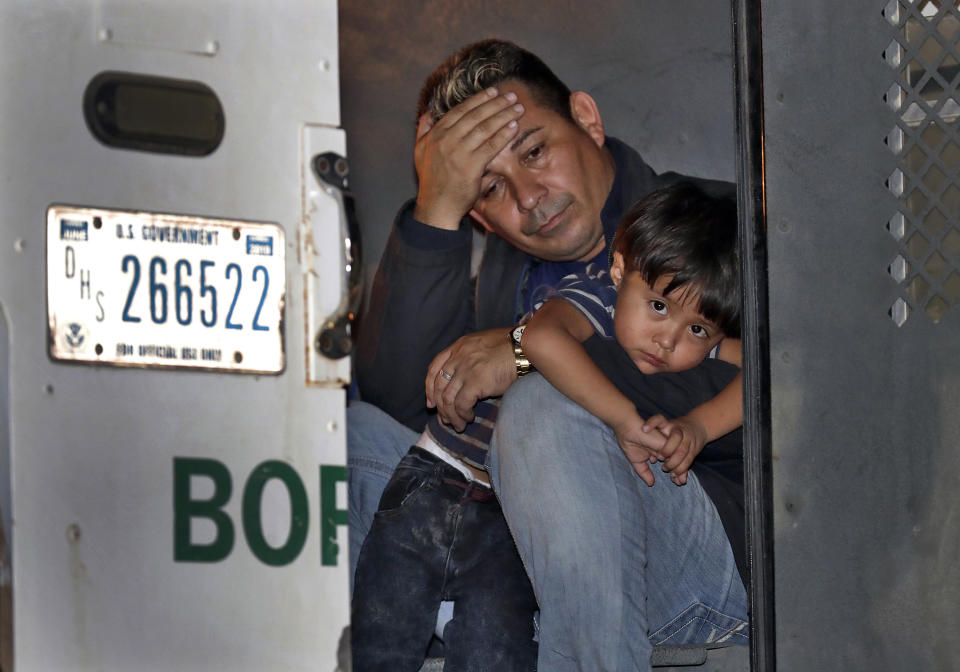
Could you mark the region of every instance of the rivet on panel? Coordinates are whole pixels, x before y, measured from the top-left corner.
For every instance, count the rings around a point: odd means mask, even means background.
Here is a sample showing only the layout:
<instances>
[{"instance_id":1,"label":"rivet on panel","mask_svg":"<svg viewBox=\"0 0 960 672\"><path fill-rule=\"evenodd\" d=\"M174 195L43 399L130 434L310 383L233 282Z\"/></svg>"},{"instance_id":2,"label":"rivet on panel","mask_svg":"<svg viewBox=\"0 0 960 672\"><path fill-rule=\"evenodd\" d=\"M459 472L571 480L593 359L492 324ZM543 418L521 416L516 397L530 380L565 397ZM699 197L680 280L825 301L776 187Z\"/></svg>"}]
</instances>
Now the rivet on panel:
<instances>
[{"instance_id":1,"label":"rivet on panel","mask_svg":"<svg viewBox=\"0 0 960 672\"><path fill-rule=\"evenodd\" d=\"M220 47L219 42L215 40L211 40L206 43L205 48L205 53L212 56L218 54Z\"/></svg>"},{"instance_id":2,"label":"rivet on panel","mask_svg":"<svg viewBox=\"0 0 960 672\"><path fill-rule=\"evenodd\" d=\"M330 62L326 59L321 59L318 63L318 67L321 72L328 72L331 68Z\"/></svg>"},{"instance_id":3,"label":"rivet on panel","mask_svg":"<svg viewBox=\"0 0 960 672\"><path fill-rule=\"evenodd\" d=\"M891 276L898 284L903 282L908 274L909 266L905 259L899 254L891 263L888 268L888 272Z\"/></svg>"},{"instance_id":4,"label":"rivet on panel","mask_svg":"<svg viewBox=\"0 0 960 672\"><path fill-rule=\"evenodd\" d=\"M903 148L903 142L904 136L903 131L899 126L895 126L883 140L894 154L900 154Z\"/></svg>"},{"instance_id":5,"label":"rivet on panel","mask_svg":"<svg viewBox=\"0 0 960 672\"><path fill-rule=\"evenodd\" d=\"M112 39L113 35L111 29L107 27L101 27L98 31L97 36L98 40L102 42L108 42Z\"/></svg>"},{"instance_id":6,"label":"rivet on panel","mask_svg":"<svg viewBox=\"0 0 960 672\"><path fill-rule=\"evenodd\" d=\"M889 0L886 6L881 13L892 25L898 25L900 18L900 7L897 0Z\"/></svg>"},{"instance_id":7,"label":"rivet on panel","mask_svg":"<svg viewBox=\"0 0 960 672\"><path fill-rule=\"evenodd\" d=\"M896 240L901 240L905 234L905 219L903 214L898 211L888 222L887 229Z\"/></svg>"},{"instance_id":8,"label":"rivet on panel","mask_svg":"<svg viewBox=\"0 0 960 672\"><path fill-rule=\"evenodd\" d=\"M72 523L67 527L66 534L67 540L72 544L76 544L80 540L81 536L81 529L77 523Z\"/></svg>"},{"instance_id":9,"label":"rivet on panel","mask_svg":"<svg viewBox=\"0 0 960 672\"><path fill-rule=\"evenodd\" d=\"M52 396L54 393L54 388L53 384L49 383L44 386L43 390L45 395Z\"/></svg>"},{"instance_id":10,"label":"rivet on panel","mask_svg":"<svg viewBox=\"0 0 960 672\"><path fill-rule=\"evenodd\" d=\"M331 433L335 433L336 432L338 428L338 424L334 421L331 420L326 423L326 427L327 431Z\"/></svg>"},{"instance_id":11,"label":"rivet on panel","mask_svg":"<svg viewBox=\"0 0 960 672\"><path fill-rule=\"evenodd\" d=\"M26 243L25 239L21 238L17 238L14 242L14 250L19 253L22 253L26 248Z\"/></svg>"},{"instance_id":12,"label":"rivet on panel","mask_svg":"<svg viewBox=\"0 0 960 672\"><path fill-rule=\"evenodd\" d=\"M896 40L892 40L888 47L882 52L881 57L889 66L895 69L898 68L901 62L902 54L902 47Z\"/></svg>"},{"instance_id":13,"label":"rivet on panel","mask_svg":"<svg viewBox=\"0 0 960 672\"><path fill-rule=\"evenodd\" d=\"M909 315L910 310L908 305L902 298L898 298L891 307L888 312L888 314L897 326L900 327L905 323Z\"/></svg>"},{"instance_id":14,"label":"rivet on panel","mask_svg":"<svg viewBox=\"0 0 960 672\"><path fill-rule=\"evenodd\" d=\"M899 198L903 194L905 182L903 172L896 168L890 175L885 182L885 185L894 196Z\"/></svg>"}]
</instances>

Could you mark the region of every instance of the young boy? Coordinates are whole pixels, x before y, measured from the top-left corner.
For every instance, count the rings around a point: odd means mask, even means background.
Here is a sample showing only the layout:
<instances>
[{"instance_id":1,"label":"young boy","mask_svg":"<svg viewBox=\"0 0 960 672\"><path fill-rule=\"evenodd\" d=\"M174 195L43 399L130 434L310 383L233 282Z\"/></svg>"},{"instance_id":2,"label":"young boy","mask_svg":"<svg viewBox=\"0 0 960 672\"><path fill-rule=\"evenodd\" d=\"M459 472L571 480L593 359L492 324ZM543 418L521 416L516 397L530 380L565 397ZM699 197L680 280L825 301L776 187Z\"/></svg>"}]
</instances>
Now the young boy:
<instances>
[{"instance_id":1,"label":"young boy","mask_svg":"<svg viewBox=\"0 0 960 672\"><path fill-rule=\"evenodd\" d=\"M534 670L537 653L532 624L537 602L483 467L499 401L484 400L475 407L477 418L461 435L432 418L421 438L400 463L385 490L372 527L360 553L355 578L352 629L354 665L356 672L418 670L422 664L441 600L454 600L454 615L444 632L445 670ZM580 344L596 330L600 335L616 336L643 373L683 370L697 365L713 349L730 361L739 360L739 342L720 339L739 334L735 231L720 225L728 245L718 245L719 262L709 261L715 240L693 240L699 233L684 226L689 214L662 205L678 199L696 208L702 201L689 202L690 193L716 203L690 184L681 184L655 192L627 213L615 239L611 275L621 290L619 301L605 271L566 278L556 292L562 300L548 300L527 326L522 345L540 371L559 389L610 424L638 474L650 485L654 480L647 460L662 458L675 483L685 483L686 470L706 441L740 425L739 390L736 384L682 418L669 421L658 415L644 422L630 403L593 364ZM648 281L634 262L640 253L653 260ZM642 334L661 342L656 348L639 339ZM613 327L612 314L615 299L620 315ZM698 224L709 229L713 211ZM691 245L704 253L692 255ZM673 235L659 234L665 226Z\"/></svg>"},{"instance_id":2,"label":"young boy","mask_svg":"<svg viewBox=\"0 0 960 672\"><path fill-rule=\"evenodd\" d=\"M649 486L654 480L648 463L658 459L677 485L686 484L686 472L705 445L742 425L742 380L739 373L720 394L681 417L669 421L660 414L645 420L637 414L634 404L620 392L589 356L581 344L596 333L603 338L615 338L642 375L691 370L709 356L740 366L740 299L736 233L736 208L732 200L712 198L690 182L681 182L651 193L626 213L613 242L610 273L588 268L587 274L565 278L556 289L550 290L523 333L521 346L535 368L559 390L610 426L638 474ZM665 442L654 430L668 437Z\"/></svg>"}]
</instances>

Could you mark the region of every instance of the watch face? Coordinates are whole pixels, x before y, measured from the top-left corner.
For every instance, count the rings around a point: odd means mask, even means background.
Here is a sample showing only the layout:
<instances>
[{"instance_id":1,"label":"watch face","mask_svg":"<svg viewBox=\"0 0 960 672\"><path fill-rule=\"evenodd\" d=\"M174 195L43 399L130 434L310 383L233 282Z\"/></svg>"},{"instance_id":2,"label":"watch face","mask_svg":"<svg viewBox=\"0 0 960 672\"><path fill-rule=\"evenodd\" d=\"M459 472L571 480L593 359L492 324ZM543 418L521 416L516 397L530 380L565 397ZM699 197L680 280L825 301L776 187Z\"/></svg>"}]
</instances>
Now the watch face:
<instances>
[{"instance_id":1,"label":"watch face","mask_svg":"<svg viewBox=\"0 0 960 672\"><path fill-rule=\"evenodd\" d=\"M522 335L525 329L525 325L521 325L514 328L512 332L512 340L516 345L520 345L521 341Z\"/></svg>"}]
</instances>

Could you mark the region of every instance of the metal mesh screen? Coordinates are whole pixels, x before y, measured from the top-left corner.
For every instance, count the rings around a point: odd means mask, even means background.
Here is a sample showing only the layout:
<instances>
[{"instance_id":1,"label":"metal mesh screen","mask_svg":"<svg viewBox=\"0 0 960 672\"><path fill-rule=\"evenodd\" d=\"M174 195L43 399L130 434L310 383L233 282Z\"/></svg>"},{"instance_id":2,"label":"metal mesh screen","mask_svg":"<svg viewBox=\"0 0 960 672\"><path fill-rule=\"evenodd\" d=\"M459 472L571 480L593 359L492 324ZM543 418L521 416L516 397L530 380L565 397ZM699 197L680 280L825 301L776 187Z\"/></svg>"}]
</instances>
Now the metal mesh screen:
<instances>
[{"instance_id":1,"label":"metal mesh screen","mask_svg":"<svg viewBox=\"0 0 960 672\"><path fill-rule=\"evenodd\" d=\"M887 223L888 230L898 242L899 252L887 269L900 288L900 296L889 309L890 316L900 327L917 309L936 324L960 299L960 139L957 134L960 129L960 56L957 49L960 36L960 0L890 0L882 13L891 26L891 41L883 53L884 60L897 73L883 100L897 113L896 125L884 139L896 157L896 167L887 179L887 186L899 202L897 211Z\"/></svg>"}]
</instances>

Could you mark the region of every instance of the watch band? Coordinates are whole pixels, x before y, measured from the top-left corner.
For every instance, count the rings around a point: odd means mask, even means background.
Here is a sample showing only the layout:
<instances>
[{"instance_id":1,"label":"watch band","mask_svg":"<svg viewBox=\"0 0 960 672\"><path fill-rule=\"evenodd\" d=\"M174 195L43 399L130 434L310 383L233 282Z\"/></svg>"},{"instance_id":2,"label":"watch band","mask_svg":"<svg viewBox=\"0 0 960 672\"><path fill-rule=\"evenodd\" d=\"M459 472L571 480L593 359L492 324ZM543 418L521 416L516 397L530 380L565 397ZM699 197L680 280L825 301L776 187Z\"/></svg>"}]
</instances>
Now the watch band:
<instances>
[{"instance_id":1,"label":"watch band","mask_svg":"<svg viewBox=\"0 0 960 672\"><path fill-rule=\"evenodd\" d=\"M534 369L529 360L524 353L521 344L522 335L525 329L525 325L520 325L511 329L509 334L513 347L515 359L516 373L518 377L522 377Z\"/></svg>"}]
</instances>

